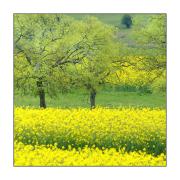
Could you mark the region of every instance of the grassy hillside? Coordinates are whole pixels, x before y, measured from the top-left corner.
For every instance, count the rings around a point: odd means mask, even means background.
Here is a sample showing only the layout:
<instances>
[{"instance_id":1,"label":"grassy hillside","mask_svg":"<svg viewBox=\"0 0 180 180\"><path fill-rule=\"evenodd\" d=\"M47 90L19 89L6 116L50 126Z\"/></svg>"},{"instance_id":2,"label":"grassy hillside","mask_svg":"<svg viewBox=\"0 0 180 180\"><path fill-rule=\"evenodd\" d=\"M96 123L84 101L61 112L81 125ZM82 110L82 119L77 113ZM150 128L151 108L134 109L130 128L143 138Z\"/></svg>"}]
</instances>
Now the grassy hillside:
<instances>
[{"instance_id":1,"label":"grassy hillside","mask_svg":"<svg viewBox=\"0 0 180 180\"><path fill-rule=\"evenodd\" d=\"M96 17L103 22L109 24L117 26L119 26L121 22L121 17L122 19L123 14L104 14L98 13L100 14L96 13L95 14L93 13L88 13L90 14L86 13L88 14L66 14L72 16L76 19L80 19L79 20L83 18L85 16L94 16Z\"/></svg>"},{"instance_id":2,"label":"grassy hillside","mask_svg":"<svg viewBox=\"0 0 180 180\"><path fill-rule=\"evenodd\" d=\"M69 13L65 14L73 17L76 19L81 20L83 17L88 16L94 16L96 17L101 21L105 23L120 27L121 28L122 28L121 23L122 18L124 14L122 13ZM138 16L138 20L142 23L140 24L144 24L147 23L147 19L151 16L153 15L151 14L131 14L132 18L137 18Z\"/></svg>"},{"instance_id":3,"label":"grassy hillside","mask_svg":"<svg viewBox=\"0 0 180 180\"><path fill-rule=\"evenodd\" d=\"M136 28L138 27L138 29L142 27L148 23L148 19L154 14L131 14L131 16L133 20L133 24L131 28L129 29L125 28L122 24L121 22L124 14L120 13L72 13L72 14L70 13L65 15L71 16L78 20L80 20L84 18L86 16L94 16L104 23L112 25L119 28L118 39L123 43L132 48L139 48L142 46L137 45L133 38L135 38L133 33Z\"/></svg>"}]
</instances>

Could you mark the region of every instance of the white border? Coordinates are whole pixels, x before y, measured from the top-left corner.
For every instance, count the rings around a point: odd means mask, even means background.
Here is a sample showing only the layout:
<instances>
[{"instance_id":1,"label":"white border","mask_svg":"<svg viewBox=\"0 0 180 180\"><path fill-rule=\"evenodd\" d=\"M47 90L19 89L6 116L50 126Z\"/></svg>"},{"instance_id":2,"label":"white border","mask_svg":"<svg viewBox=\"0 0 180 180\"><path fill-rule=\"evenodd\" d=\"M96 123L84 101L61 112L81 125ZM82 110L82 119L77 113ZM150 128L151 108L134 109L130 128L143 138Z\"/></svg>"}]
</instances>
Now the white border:
<instances>
[{"instance_id":1,"label":"white border","mask_svg":"<svg viewBox=\"0 0 180 180\"><path fill-rule=\"evenodd\" d=\"M180 42L179 36L180 32L178 15L179 11L178 0L1 0L0 3L0 179L26 180L39 179L47 180L56 178L73 179L136 179L140 180L165 179L180 179L179 171L180 163L179 139L180 135L180 119L178 111L179 110L180 92L179 77L180 79L180 60L179 56ZM56 168L50 167L35 168L31 167L21 168L17 168L13 167L13 13L38 13L73 13L77 12L86 13L138 13L168 13L168 95L168 166L164 168L158 167L113 167L109 168L105 167L95 167L89 168L85 167L65 168L60 167Z\"/></svg>"}]
</instances>

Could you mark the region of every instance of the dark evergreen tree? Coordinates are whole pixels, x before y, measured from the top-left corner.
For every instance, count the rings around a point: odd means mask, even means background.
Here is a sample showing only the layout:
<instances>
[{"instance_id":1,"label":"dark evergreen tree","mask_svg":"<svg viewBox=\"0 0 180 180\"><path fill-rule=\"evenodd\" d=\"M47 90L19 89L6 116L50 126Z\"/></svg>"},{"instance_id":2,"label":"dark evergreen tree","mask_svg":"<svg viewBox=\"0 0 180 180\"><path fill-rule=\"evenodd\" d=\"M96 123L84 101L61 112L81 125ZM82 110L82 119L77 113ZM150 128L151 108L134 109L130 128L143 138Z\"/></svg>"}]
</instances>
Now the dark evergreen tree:
<instances>
[{"instance_id":1,"label":"dark evergreen tree","mask_svg":"<svg viewBox=\"0 0 180 180\"><path fill-rule=\"evenodd\" d=\"M122 22L121 23L127 27L125 28L131 28L132 24L132 17L130 15L126 14L122 17Z\"/></svg>"}]
</instances>

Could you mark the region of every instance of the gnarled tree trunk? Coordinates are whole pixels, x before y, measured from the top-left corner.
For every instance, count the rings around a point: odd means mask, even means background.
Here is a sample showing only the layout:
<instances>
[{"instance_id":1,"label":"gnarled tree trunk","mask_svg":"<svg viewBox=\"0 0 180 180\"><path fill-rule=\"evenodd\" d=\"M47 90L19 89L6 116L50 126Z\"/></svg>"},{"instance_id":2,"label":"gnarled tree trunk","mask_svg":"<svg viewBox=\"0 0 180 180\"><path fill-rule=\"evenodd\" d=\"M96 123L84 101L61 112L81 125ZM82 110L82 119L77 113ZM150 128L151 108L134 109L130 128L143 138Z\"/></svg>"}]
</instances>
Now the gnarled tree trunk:
<instances>
[{"instance_id":1,"label":"gnarled tree trunk","mask_svg":"<svg viewBox=\"0 0 180 180\"><path fill-rule=\"evenodd\" d=\"M43 86L43 82L40 80L38 80L37 83L38 90L40 103L40 107L42 108L46 108L45 96L45 92Z\"/></svg>"}]
</instances>

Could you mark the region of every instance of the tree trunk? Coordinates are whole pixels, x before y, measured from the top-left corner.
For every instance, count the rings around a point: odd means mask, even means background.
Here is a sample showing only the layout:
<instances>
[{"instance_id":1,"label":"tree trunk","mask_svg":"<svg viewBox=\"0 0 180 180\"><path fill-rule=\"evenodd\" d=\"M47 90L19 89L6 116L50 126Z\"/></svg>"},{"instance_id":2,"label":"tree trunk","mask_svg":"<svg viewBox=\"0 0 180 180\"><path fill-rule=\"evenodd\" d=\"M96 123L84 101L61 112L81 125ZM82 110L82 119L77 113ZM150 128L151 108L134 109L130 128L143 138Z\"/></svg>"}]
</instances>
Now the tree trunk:
<instances>
[{"instance_id":1,"label":"tree trunk","mask_svg":"<svg viewBox=\"0 0 180 180\"><path fill-rule=\"evenodd\" d=\"M90 105L91 109L94 109L95 107L95 103L96 91L95 90L91 90L90 95Z\"/></svg>"},{"instance_id":2,"label":"tree trunk","mask_svg":"<svg viewBox=\"0 0 180 180\"><path fill-rule=\"evenodd\" d=\"M45 95L45 93L43 89L39 92L40 104L41 109L42 108L46 108Z\"/></svg>"},{"instance_id":3,"label":"tree trunk","mask_svg":"<svg viewBox=\"0 0 180 180\"><path fill-rule=\"evenodd\" d=\"M45 92L43 86L43 84L41 80L37 81L37 84L39 96L40 104L40 108L46 108L45 96Z\"/></svg>"}]
</instances>

